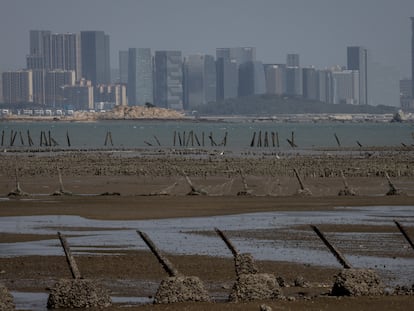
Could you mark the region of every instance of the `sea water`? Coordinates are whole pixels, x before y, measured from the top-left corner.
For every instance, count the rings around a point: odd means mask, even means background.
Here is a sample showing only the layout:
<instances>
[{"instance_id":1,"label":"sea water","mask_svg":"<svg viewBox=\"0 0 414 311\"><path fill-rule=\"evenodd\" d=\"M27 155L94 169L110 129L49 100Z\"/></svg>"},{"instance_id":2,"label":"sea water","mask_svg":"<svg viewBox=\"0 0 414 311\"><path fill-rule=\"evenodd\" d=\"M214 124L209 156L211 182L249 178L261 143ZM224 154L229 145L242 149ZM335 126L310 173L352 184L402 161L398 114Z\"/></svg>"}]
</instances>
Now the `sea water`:
<instances>
[{"instance_id":1,"label":"sea water","mask_svg":"<svg viewBox=\"0 0 414 311\"><path fill-rule=\"evenodd\" d=\"M40 135L43 131L48 140L49 134L59 144L58 148L69 148L67 136L70 141L70 148L81 149L117 148L121 149L138 148L217 148L234 151L251 150L251 143L255 134L254 148L258 148L259 135L261 135L261 149L265 148L264 143L266 134L268 143L267 149L277 148L277 137L279 141L279 149L284 150L292 149L287 139L292 140L292 135L295 144L300 148L324 148L337 147L336 134L342 147L359 147L358 143L364 146L398 146L414 144L414 125L410 123L376 123L372 122L360 123L323 122L317 123L291 123L285 122L244 120L235 122L203 121L190 120L182 121L156 120L124 120L120 121L72 122L61 121L37 122L0 122L0 139L2 144L0 148L28 148L28 130L33 143L32 148L40 148ZM216 144L221 146L211 146L210 134ZM16 135L12 147L11 142L12 135ZM108 132L112 139L111 143Z\"/></svg>"}]
</instances>

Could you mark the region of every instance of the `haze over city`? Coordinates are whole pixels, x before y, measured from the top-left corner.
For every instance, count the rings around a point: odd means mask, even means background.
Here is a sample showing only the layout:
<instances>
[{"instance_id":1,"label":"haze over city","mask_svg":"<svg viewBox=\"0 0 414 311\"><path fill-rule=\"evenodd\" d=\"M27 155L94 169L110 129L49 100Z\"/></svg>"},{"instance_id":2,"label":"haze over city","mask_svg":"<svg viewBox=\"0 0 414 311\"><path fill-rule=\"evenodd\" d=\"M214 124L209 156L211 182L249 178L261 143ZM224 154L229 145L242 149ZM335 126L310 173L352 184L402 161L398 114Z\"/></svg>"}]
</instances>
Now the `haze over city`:
<instances>
[{"instance_id":1,"label":"haze over city","mask_svg":"<svg viewBox=\"0 0 414 311\"><path fill-rule=\"evenodd\" d=\"M99 0L73 0L69 1L53 0L1 0L0 21L0 39L3 43L0 52L0 70L16 70L25 66L25 58L29 49L29 30L34 29L56 32L78 32L82 30L102 30L110 36L111 44L111 67L118 68L118 51L134 47L149 47L153 50L178 49L183 51L183 55L200 52L214 55L216 47L247 46L256 46L257 58L265 63L284 62L287 53L298 53L301 57L301 65L307 66L312 65L321 68L337 65L346 65L346 46L358 45L366 47L373 60L398 71L400 78L410 77L410 18L414 11L414 2L410 0L391 1L387 0L285 0L281 1L275 0L212 0L208 1L190 0L163 1L159 0L125 0L121 1Z\"/></svg>"}]
</instances>

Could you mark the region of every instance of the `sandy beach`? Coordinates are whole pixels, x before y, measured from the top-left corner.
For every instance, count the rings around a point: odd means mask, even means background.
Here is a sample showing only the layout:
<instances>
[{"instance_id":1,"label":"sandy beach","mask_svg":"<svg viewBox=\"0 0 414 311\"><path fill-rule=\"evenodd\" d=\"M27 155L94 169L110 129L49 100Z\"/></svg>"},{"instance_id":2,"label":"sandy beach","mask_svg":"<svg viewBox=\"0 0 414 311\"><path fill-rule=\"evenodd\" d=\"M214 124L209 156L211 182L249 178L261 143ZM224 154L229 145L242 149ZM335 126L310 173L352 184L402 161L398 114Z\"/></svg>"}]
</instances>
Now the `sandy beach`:
<instances>
[{"instance_id":1,"label":"sandy beach","mask_svg":"<svg viewBox=\"0 0 414 311\"><path fill-rule=\"evenodd\" d=\"M335 211L337 207L414 206L414 160L412 150L370 150L366 152L348 152L342 154L327 152L317 155L260 155L236 157L207 154L190 155L105 151L83 152L1 153L0 161L0 218L11 217L62 215L72 215L94 220L121 221L188 218L266 212L282 213L288 211L317 212ZM329 295L334 276L341 270L341 266L312 265L296 262L257 260L260 271L282 277L290 287L282 288L283 295L291 299L240 303L229 303L224 301L236 277L232 258L201 255L166 254L171 261L182 274L198 276L206 285L209 292L221 298L213 303L190 303L166 305L143 304L126 307L116 302L109 310L258 310L262 302L276 310L402 310L406 310L413 302L412 296L388 295L377 297L346 297L336 298ZM94 279L108 287L115 295L127 297L153 297L158 284L166 275L153 255L148 250L107 250L104 255L78 254L76 260L83 277ZM0 282L13 291L46 293L58 278L71 278L64 256L34 256L0 257ZM347 225L321 224L321 229L328 233L349 232L368 232L380 234L399 231L391 224L373 226L369 224ZM4 233L0 233L0 243L16 243L41 241L57 238L53 234ZM257 230L229 232L231 238L252 237L287 241L294 238L284 231L270 233ZM397 235L392 239L398 239L404 249L401 254L394 254L414 262L414 255L401 237ZM349 187L355 191L356 196L337 196L344 185L341 170ZM305 188L309 189L313 196L304 196L299 193L300 185L292 169L297 170ZM384 172L389 175L393 185L404 195L386 196L390 188ZM409 234L414 238L413 212L411 218L403 219ZM27 196L8 196L16 187L16 169L18 183ZM299 275L309 283L307 287L294 286L294 281ZM63 189L72 195L49 195ZM375 256L391 256L384 248L384 252L378 251ZM186 195L195 190L207 195ZM201 234L214 234L212 229ZM61 174L62 186L59 181L58 168Z\"/></svg>"}]
</instances>

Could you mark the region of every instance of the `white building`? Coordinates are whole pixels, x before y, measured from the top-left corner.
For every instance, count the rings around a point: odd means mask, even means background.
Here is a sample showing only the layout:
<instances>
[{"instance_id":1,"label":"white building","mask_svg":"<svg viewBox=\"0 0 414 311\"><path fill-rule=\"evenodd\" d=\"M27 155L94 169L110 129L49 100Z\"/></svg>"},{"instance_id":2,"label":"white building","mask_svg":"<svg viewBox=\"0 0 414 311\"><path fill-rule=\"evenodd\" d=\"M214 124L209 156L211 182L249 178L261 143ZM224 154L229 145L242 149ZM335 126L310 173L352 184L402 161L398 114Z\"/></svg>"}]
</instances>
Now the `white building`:
<instances>
[{"instance_id":1,"label":"white building","mask_svg":"<svg viewBox=\"0 0 414 311\"><path fill-rule=\"evenodd\" d=\"M334 104L351 104L358 105L360 96L359 91L359 72L355 70L344 70L342 71L334 71L332 74L334 82Z\"/></svg>"}]
</instances>

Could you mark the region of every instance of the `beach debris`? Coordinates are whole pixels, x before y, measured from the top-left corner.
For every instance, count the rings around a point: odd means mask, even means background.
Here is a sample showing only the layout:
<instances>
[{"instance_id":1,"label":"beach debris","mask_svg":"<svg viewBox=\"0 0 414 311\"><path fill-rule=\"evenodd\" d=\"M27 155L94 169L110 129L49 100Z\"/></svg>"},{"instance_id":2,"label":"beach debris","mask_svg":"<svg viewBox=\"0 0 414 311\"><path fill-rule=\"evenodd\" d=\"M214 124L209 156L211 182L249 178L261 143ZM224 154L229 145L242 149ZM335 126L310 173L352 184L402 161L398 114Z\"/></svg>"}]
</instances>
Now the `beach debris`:
<instances>
[{"instance_id":1,"label":"beach debris","mask_svg":"<svg viewBox=\"0 0 414 311\"><path fill-rule=\"evenodd\" d=\"M233 255L235 266L235 271L237 276L244 274L255 274L259 271L257 267L251 254L245 253L246 254L241 254L227 237L224 232L217 228L214 228L215 231L224 242L229 249Z\"/></svg>"},{"instance_id":2,"label":"beach debris","mask_svg":"<svg viewBox=\"0 0 414 311\"><path fill-rule=\"evenodd\" d=\"M258 310L263 311L272 311L272 308L269 306L265 304L261 304L260 307L260 309Z\"/></svg>"},{"instance_id":3,"label":"beach debris","mask_svg":"<svg viewBox=\"0 0 414 311\"><path fill-rule=\"evenodd\" d=\"M300 287L304 288L309 287L309 283L305 281L304 277L300 275L298 275L294 280L293 282L294 286L299 287Z\"/></svg>"},{"instance_id":4,"label":"beach debris","mask_svg":"<svg viewBox=\"0 0 414 311\"><path fill-rule=\"evenodd\" d=\"M191 189L189 193L186 194L189 195L208 195L208 194L205 190L194 186L194 185L188 176L188 175L183 172L184 177Z\"/></svg>"},{"instance_id":5,"label":"beach debris","mask_svg":"<svg viewBox=\"0 0 414 311\"><path fill-rule=\"evenodd\" d=\"M374 270L368 269L359 269L353 268L343 255L329 242L321 231L315 226L310 226L317 234L342 266L344 269L339 272L335 277L334 284L330 293L335 296L373 296L382 295L384 292L384 286L379 276Z\"/></svg>"},{"instance_id":6,"label":"beach debris","mask_svg":"<svg viewBox=\"0 0 414 311\"><path fill-rule=\"evenodd\" d=\"M0 283L0 310L9 311L15 310L15 305L13 301L13 297L9 291L4 285Z\"/></svg>"},{"instance_id":7,"label":"beach debris","mask_svg":"<svg viewBox=\"0 0 414 311\"><path fill-rule=\"evenodd\" d=\"M65 190L63 184L62 179L61 172L59 168L57 168L59 181L59 189L53 193L52 194L53 196L68 195L72 195L72 192Z\"/></svg>"},{"instance_id":8,"label":"beach debris","mask_svg":"<svg viewBox=\"0 0 414 311\"><path fill-rule=\"evenodd\" d=\"M336 247L329 242L325 236L315 225L312 225L310 226L314 231L327 247L335 257L339 263L344 267L342 268L348 269L352 268L351 264L347 261L345 257L342 255L340 251L336 249Z\"/></svg>"},{"instance_id":9,"label":"beach debris","mask_svg":"<svg viewBox=\"0 0 414 311\"><path fill-rule=\"evenodd\" d=\"M138 235L142 238L151 251L158 260L168 276L167 278L162 280L154 298L154 304L164 304L180 302L207 302L211 301L210 296L199 278L195 276L182 276L172 264L161 252L150 239L147 234L141 231L137 231Z\"/></svg>"},{"instance_id":10,"label":"beach debris","mask_svg":"<svg viewBox=\"0 0 414 311\"><path fill-rule=\"evenodd\" d=\"M352 268L348 269L344 269L335 276L335 280L331 292L332 296L376 296L383 295L385 288L380 278L377 273L373 270L369 269L359 269Z\"/></svg>"},{"instance_id":11,"label":"beach debris","mask_svg":"<svg viewBox=\"0 0 414 311\"><path fill-rule=\"evenodd\" d=\"M305 187L303 182L300 177L298 172L295 167L294 170L293 168L294 172L299 184L300 188L299 190L298 188L297 194L303 196L311 196L312 194L312 193L309 189Z\"/></svg>"},{"instance_id":12,"label":"beach debris","mask_svg":"<svg viewBox=\"0 0 414 311\"><path fill-rule=\"evenodd\" d=\"M175 182L171 185L170 185L163 189L159 191L153 192L150 193L150 196L164 196L171 195L172 191L178 184L178 182Z\"/></svg>"},{"instance_id":13,"label":"beach debris","mask_svg":"<svg viewBox=\"0 0 414 311\"><path fill-rule=\"evenodd\" d=\"M389 187L389 191L385 194L388 196L398 195L402 195L404 194L401 190L396 188L394 184L392 182L387 172L385 172L385 176L388 182Z\"/></svg>"},{"instance_id":14,"label":"beach debris","mask_svg":"<svg viewBox=\"0 0 414 311\"><path fill-rule=\"evenodd\" d=\"M263 273L259 273L259 270L256 265L251 254L241 254L223 232L217 228L215 228L216 233L220 236L232 253L234 258L236 275L237 277L228 299L233 302L243 302L255 300L274 299L280 295L280 288L275 276L271 274Z\"/></svg>"},{"instance_id":15,"label":"beach debris","mask_svg":"<svg viewBox=\"0 0 414 311\"><path fill-rule=\"evenodd\" d=\"M101 287L92 280L82 279L75 260L71 252L66 239L59 231L58 236L65 253L66 259L70 269L73 279L61 279L51 288L47 303L47 307L51 309L68 308L78 308L101 307L108 307L112 304L110 296L107 290Z\"/></svg>"},{"instance_id":16,"label":"beach debris","mask_svg":"<svg viewBox=\"0 0 414 311\"><path fill-rule=\"evenodd\" d=\"M355 196L356 194L356 192L351 188L349 186L342 170L341 171L341 175L344 186L344 189L342 189L338 192L338 196Z\"/></svg>"},{"instance_id":17,"label":"beach debris","mask_svg":"<svg viewBox=\"0 0 414 311\"><path fill-rule=\"evenodd\" d=\"M252 195L253 191L254 190L250 189L249 188L242 169L239 169L239 173L242 181L243 186L243 190L237 192L237 196L248 196Z\"/></svg>"},{"instance_id":18,"label":"beach debris","mask_svg":"<svg viewBox=\"0 0 414 311\"><path fill-rule=\"evenodd\" d=\"M15 169L15 180L16 188L10 192L9 191L8 196L28 196L29 194L25 192L21 189L20 184L18 180L18 172L16 167Z\"/></svg>"},{"instance_id":19,"label":"beach debris","mask_svg":"<svg viewBox=\"0 0 414 311\"><path fill-rule=\"evenodd\" d=\"M405 229L398 221L394 220L394 222L397 226L400 231L408 242L413 249L414 249L414 244L410 237L409 237L408 233Z\"/></svg>"}]
</instances>

